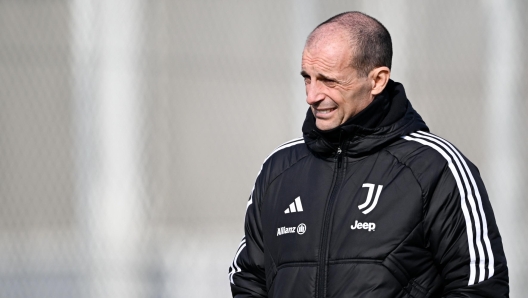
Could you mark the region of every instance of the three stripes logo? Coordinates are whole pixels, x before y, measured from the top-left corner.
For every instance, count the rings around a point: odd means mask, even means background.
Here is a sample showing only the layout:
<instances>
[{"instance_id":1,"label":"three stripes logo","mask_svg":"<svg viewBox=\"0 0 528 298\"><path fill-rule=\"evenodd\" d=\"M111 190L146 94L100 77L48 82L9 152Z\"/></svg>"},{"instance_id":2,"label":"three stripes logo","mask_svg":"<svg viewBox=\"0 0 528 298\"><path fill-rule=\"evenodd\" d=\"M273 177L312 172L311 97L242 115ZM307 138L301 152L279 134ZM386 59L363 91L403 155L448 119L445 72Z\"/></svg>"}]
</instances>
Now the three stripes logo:
<instances>
[{"instance_id":1,"label":"three stripes logo","mask_svg":"<svg viewBox=\"0 0 528 298\"><path fill-rule=\"evenodd\" d=\"M300 196L296 198L295 198L294 202L290 204L288 208L284 211L285 214L297 212L303 212L303 208L301 202Z\"/></svg>"},{"instance_id":2,"label":"three stripes logo","mask_svg":"<svg viewBox=\"0 0 528 298\"><path fill-rule=\"evenodd\" d=\"M378 202L379 197L383 188L383 185L378 185L377 188L375 184L368 183L364 183L362 186L363 188L367 187L369 188L367 197L366 201L362 204L357 207L361 210L367 208L367 209L362 211L363 214L367 214L371 212L376 206ZM368 207L372 200L373 195L375 187L377 190L376 193L373 203Z\"/></svg>"}]
</instances>

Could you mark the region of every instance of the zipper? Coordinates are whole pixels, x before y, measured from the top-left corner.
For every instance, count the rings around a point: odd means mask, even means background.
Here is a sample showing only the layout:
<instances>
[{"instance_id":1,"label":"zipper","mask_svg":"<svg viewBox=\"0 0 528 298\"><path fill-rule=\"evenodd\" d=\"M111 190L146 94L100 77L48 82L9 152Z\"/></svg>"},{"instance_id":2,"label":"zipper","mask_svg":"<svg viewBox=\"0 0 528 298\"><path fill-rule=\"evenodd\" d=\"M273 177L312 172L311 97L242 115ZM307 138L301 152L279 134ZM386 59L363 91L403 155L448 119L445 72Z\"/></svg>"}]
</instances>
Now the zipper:
<instances>
[{"instance_id":1,"label":"zipper","mask_svg":"<svg viewBox=\"0 0 528 298\"><path fill-rule=\"evenodd\" d=\"M334 173L333 185L330 197L325 211L321 242L319 258L318 264L319 264L317 276L317 291L316 298L324 298L326 294L327 268L328 262L328 252L330 236L330 223L333 217L333 208L341 183L344 170L341 170L342 164L342 151L341 147L338 147L334 160L336 167Z\"/></svg>"},{"instance_id":2,"label":"zipper","mask_svg":"<svg viewBox=\"0 0 528 298\"><path fill-rule=\"evenodd\" d=\"M342 154L341 156L342 151L341 147L338 147L336 154L337 160L338 169L339 168L341 168L342 162Z\"/></svg>"}]
</instances>

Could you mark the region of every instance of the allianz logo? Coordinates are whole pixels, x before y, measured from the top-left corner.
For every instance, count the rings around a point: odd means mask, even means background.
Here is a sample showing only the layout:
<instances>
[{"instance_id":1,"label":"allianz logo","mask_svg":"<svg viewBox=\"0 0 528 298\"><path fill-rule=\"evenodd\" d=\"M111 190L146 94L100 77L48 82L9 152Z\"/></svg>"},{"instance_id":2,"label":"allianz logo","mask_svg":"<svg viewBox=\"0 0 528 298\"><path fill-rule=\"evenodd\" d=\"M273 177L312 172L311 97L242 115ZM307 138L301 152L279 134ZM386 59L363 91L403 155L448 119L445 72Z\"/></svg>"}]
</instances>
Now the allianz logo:
<instances>
[{"instance_id":1,"label":"allianz logo","mask_svg":"<svg viewBox=\"0 0 528 298\"><path fill-rule=\"evenodd\" d=\"M297 234L301 235L305 233L306 231L306 226L303 222L296 227L282 227L278 228L277 232L277 236L293 233L297 232Z\"/></svg>"},{"instance_id":2,"label":"allianz logo","mask_svg":"<svg viewBox=\"0 0 528 298\"><path fill-rule=\"evenodd\" d=\"M362 229L370 231L368 232L375 231L376 225L375 223L371 222L358 222L358 220L357 219L353 225L351 225L351 229L354 230L358 229L358 230Z\"/></svg>"}]
</instances>

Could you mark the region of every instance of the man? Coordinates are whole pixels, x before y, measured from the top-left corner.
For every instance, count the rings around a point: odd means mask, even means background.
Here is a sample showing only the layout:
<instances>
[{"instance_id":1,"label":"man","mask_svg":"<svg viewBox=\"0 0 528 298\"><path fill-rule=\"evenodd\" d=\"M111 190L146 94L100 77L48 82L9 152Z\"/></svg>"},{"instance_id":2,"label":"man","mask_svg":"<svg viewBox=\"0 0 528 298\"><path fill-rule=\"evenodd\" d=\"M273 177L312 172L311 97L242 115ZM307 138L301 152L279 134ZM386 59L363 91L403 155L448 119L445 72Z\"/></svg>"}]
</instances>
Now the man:
<instances>
[{"instance_id":1,"label":"man","mask_svg":"<svg viewBox=\"0 0 528 298\"><path fill-rule=\"evenodd\" d=\"M476 167L450 143L430 133L426 125L407 99L402 85L390 80L392 46L389 33L377 20L358 12L348 12L336 16L319 25L308 37L302 56L302 74L304 78L309 109L303 127L303 137L284 144L275 150L264 162L247 205L244 236L229 271L232 294L236 297L508 297L508 272L500 236L485 189Z\"/></svg>"}]
</instances>

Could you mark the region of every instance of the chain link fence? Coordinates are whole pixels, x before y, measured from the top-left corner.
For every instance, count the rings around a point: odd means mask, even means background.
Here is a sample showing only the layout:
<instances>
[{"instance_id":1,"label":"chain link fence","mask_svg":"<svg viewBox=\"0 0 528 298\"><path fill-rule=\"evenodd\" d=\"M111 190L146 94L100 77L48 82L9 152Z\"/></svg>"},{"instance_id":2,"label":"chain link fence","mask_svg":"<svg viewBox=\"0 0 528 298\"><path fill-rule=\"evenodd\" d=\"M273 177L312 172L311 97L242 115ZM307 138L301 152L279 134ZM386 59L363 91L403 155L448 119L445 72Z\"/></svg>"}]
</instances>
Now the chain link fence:
<instances>
[{"instance_id":1,"label":"chain link fence","mask_svg":"<svg viewBox=\"0 0 528 298\"><path fill-rule=\"evenodd\" d=\"M317 24L338 13L357 9L377 18L390 30L394 43L393 79L403 83L411 101L434 132L450 140L479 167L492 201L509 262L512 297L522 297L527 290L526 217L528 207L521 187L528 177L528 151L523 149L527 145L528 114L527 91L528 3L518 0L500 2L471 0L458 3L401 1L382 2L364 1L227 1L63 0L29 1L0 0L0 297L229 297L227 270L243 232L245 204L262 160L278 145L300 135L305 111L303 81L299 75L301 54L305 37Z\"/></svg>"}]
</instances>

